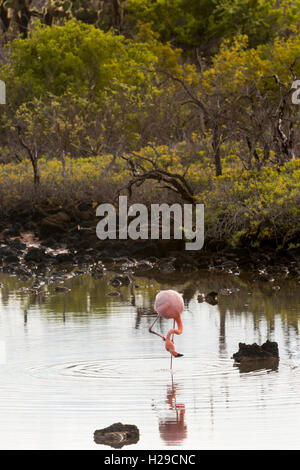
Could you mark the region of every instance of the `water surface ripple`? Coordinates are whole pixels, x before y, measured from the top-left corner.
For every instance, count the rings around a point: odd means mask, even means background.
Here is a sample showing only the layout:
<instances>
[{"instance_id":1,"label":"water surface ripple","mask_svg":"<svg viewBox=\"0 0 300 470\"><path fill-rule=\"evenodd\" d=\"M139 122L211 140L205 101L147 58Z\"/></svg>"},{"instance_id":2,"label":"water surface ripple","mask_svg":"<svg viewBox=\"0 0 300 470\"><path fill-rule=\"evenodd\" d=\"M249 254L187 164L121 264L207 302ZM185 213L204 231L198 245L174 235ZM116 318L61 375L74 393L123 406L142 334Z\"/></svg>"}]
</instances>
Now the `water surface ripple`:
<instances>
[{"instance_id":1,"label":"water surface ripple","mask_svg":"<svg viewBox=\"0 0 300 470\"><path fill-rule=\"evenodd\" d=\"M201 273L186 276L175 273L164 283L153 274L138 279L139 289L121 288L121 296L106 296L113 289L107 284L112 274L108 272L102 280L84 276L67 279L66 283L71 290L66 293L57 293L50 289L50 295L38 298L23 291L24 283L5 275L0 275L0 339L6 347L6 362L0 364L0 448L52 449L61 448L105 448L93 442L93 432L118 421L138 425L141 439L131 449L184 448L188 449L231 448L300 448L298 433L300 422L300 355L299 332L300 305L299 284L295 281L281 281L280 290L275 292L271 286L229 276ZM173 360L173 375L169 369L170 359L161 340L147 332L154 317L153 302L158 289L175 288L184 295L185 307L182 317L184 328L181 336L175 337L176 347L185 356ZM278 367L240 368L231 359L240 342L263 342L267 339L279 342L280 360ZM197 302L197 295L222 288L235 288L233 295L220 297L217 306ZM172 325L163 319L156 328L165 334Z\"/></svg>"}]
</instances>

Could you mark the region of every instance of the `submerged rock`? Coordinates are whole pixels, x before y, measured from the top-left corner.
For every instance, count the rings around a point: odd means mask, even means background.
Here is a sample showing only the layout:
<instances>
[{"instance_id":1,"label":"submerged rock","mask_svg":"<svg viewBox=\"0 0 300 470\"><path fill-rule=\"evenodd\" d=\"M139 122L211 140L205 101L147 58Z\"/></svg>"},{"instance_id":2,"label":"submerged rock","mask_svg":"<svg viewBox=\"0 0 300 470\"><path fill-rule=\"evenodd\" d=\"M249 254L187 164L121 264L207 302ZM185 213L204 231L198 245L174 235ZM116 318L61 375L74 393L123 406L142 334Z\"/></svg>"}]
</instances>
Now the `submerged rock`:
<instances>
[{"instance_id":1,"label":"submerged rock","mask_svg":"<svg viewBox=\"0 0 300 470\"><path fill-rule=\"evenodd\" d=\"M260 269L257 275L254 279L254 282L274 282L275 280L272 274L268 273L267 271L262 269L261 271Z\"/></svg>"},{"instance_id":2,"label":"submerged rock","mask_svg":"<svg viewBox=\"0 0 300 470\"><path fill-rule=\"evenodd\" d=\"M213 291L205 295L205 301L211 305L213 305L213 306L218 304L218 293Z\"/></svg>"},{"instance_id":3,"label":"submerged rock","mask_svg":"<svg viewBox=\"0 0 300 470\"><path fill-rule=\"evenodd\" d=\"M213 306L218 304L218 293L213 291L209 293L205 295L206 294L200 293L197 297L197 301L200 303L206 302Z\"/></svg>"},{"instance_id":4,"label":"submerged rock","mask_svg":"<svg viewBox=\"0 0 300 470\"><path fill-rule=\"evenodd\" d=\"M198 303L203 303L205 300L205 295L202 293L198 295L197 298Z\"/></svg>"},{"instance_id":5,"label":"submerged rock","mask_svg":"<svg viewBox=\"0 0 300 470\"><path fill-rule=\"evenodd\" d=\"M228 288L224 288L219 290L219 295L228 296L232 294L233 292L234 291Z\"/></svg>"},{"instance_id":6,"label":"submerged rock","mask_svg":"<svg viewBox=\"0 0 300 470\"><path fill-rule=\"evenodd\" d=\"M105 295L113 297L115 296L119 296L121 295L120 291L112 291L108 293Z\"/></svg>"},{"instance_id":7,"label":"submerged rock","mask_svg":"<svg viewBox=\"0 0 300 470\"><path fill-rule=\"evenodd\" d=\"M105 428L98 430L94 431L94 440L96 444L101 444L108 445L114 448L118 449L123 447L123 446L137 443L139 440L139 430L136 425L123 424L119 422Z\"/></svg>"},{"instance_id":8,"label":"submerged rock","mask_svg":"<svg viewBox=\"0 0 300 470\"><path fill-rule=\"evenodd\" d=\"M256 343L251 344L239 343L239 349L232 357L236 362L240 362L252 360L267 360L273 358L279 360L279 354L278 343L267 340L265 343L260 346Z\"/></svg>"},{"instance_id":9,"label":"submerged rock","mask_svg":"<svg viewBox=\"0 0 300 470\"><path fill-rule=\"evenodd\" d=\"M144 260L140 260L142 261L137 262L135 268L136 271L141 272L149 271L149 270L153 269L153 263L149 262L151 261Z\"/></svg>"},{"instance_id":10,"label":"submerged rock","mask_svg":"<svg viewBox=\"0 0 300 470\"><path fill-rule=\"evenodd\" d=\"M110 280L108 284L113 286L114 287L128 286L131 283L130 278L127 274L122 275L118 274L115 274Z\"/></svg>"},{"instance_id":11,"label":"submerged rock","mask_svg":"<svg viewBox=\"0 0 300 470\"><path fill-rule=\"evenodd\" d=\"M175 267L173 263L174 260L172 259L164 258L160 260L158 264L158 270L165 273L172 272L175 270Z\"/></svg>"},{"instance_id":12,"label":"submerged rock","mask_svg":"<svg viewBox=\"0 0 300 470\"><path fill-rule=\"evenodd\" d=\"M103 277L104 273L104 267L100 262L98 265L93 267L90 272L91 276L95 279L99 279Z\"/></svg>"},{"instance_id":13,"label":"submerged rock","mask_svg":"<svg viewBox=\"0 0 300 470\"><path fill-rule=\"evenodd\" d=\"M65 286L58 285L56 286L55 286L54 290L57 292L68 292L71 290Z\"/></svg>"}]
</instances>

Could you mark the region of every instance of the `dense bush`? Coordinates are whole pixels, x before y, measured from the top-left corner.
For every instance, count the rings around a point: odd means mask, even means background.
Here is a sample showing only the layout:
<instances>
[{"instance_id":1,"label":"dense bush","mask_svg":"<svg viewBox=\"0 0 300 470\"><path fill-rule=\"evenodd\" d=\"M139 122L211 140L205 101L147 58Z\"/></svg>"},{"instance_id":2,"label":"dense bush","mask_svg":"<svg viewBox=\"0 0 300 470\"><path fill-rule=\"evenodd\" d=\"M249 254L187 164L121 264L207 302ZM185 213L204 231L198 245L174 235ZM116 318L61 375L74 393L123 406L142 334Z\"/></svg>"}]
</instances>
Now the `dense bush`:
<instances>
[{"instance_id":1,"label":"dense bush","mask_svg":"<svg viewBox=\"0 0 300 470\"><path fill-rule=\"evenodd\" d=\"M212 168L206 167L204 159L190 165L188 172L180 159L180 153L165 147L154 149L160 153L160 167L165 170L186 174L187 180L194 190L196 202L205 204L205 222L206 240L212 242L223 242L235 247L245 244L254 247L271 241L275 247L289 247L299 243L300 225L300 158L287 163L279 170L265 167L262 171L243 171L237 163L235 170L231 165L226 165L222 176L216 177ZM73 205L76 201L92 202L95 208L99 203L107 202L114 203L117 195L130 179L130 173L124 161L115 162L107 171L113 155L76 159L66 158L64 164L55 158L48 161L44 158L40 160L41 185L37 194L33 184L30 162L25 160L18 164L12 163L0 166L0 205L7 208L19 205L21 201L25 204L46 202L55 206ZM149 183L138 188L129 202L140 202L146 204L177 201L179 197ZM143 156L150 154L152 149L146 148L139 154Z\"/></svg>"},{"instance_id":2,"label":"dense bush","mask_svg":"<svg viewBox=\"0 0 300 470\"><path fill-rule=\"evenodd\" d=\"M107 8L89 20L78 21L81 1L72 2L64 9L58 0L55 7L61 14L46 20L47 10L31 15L30 30L8 43L0 72L0 78L6 82L8 101L0 117L0 204L8 209L23 201L28 203L46 201L59 206L71 201L113 202L120 191L132 193L132 200L147 203L164 201L199 202L206 204L206 239L236 245L248 242L253 245L270 242L276 246L296 244L300 226L300 162L299 106L292 103L293 83L300 74L299 3L286 0L281 2L252 0L187 2L171 1L142 2L137 0L118 3L119 7L112 14ZM175 48L174 44L197 48L194 63L191 56ZM0 1L0 13L5 24L5 12ZM10 24L4 36L9 40ZM83 10L88 14L86 3Z\"/></svg>"}]
</instances>

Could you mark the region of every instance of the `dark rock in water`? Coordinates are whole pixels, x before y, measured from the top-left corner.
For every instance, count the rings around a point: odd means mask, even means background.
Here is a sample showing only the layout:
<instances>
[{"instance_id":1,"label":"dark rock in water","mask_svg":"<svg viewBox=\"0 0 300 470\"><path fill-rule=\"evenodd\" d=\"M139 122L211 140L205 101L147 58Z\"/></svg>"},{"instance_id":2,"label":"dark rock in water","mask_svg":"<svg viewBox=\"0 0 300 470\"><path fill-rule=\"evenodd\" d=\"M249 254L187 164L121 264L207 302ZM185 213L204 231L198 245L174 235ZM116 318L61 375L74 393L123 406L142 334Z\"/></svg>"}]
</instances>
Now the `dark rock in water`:
<instances>
[{"instance_id":1,"label":"dark rock in water","mask_svg":"<svg viewBox=\"0 0 300 470\"><path fill-rule=\"evenodd\" d=\"M213 291L205 295L205 301L211 305L217 305L218 303L218 293Z\"/></svg>"},{"instance_id":2,"label":"dark rock in water","mask_svg":"<svg viewBox=\"0 0 300 470\"><path fill-rule=\"evenodd\" d=\"M205 295L201 293L201 294L198 295L197 299L199 303L203 303L205 300Z\"/></svg>"},{"instance_id":3,"label":"dark rock in water","mask_svg":"<svg viewBox=\"0 0 300 470\"><path fill-rule=\"evenodd\" d=\"M58 292L69 292L70 290L70 289L64 286L58 285L56 286L55 287L55 291Z\"/></svg>"},{"instance_id":4,"label":"dark rock in water","mask_svg":"<svg viewBox=\"0 0 300 470\"><path fill-rule=\"evenodd\" d=\"M135 266L133 265L132 267L135 267L135 271L141 272L148 271L152 269L153 269L153 263L150 262L146 260L140 260ZM129 265L128 267L130 268L131 266Z\"/></svg>"},{"instance_id":5,"label":"dark rock in water","mask_svg":"<svg viewBox=\"0 0 300 470\"><path fill-rule=\"evenodd\" d=\"M2 272L5 273L10 274L14 274L15 272L15 268L17 267L12 264L8 264L10 265L4 265L2 268Z\"/></svg>"},{"instance_id":6,"label":"dark rock in water","mask_svg":"<svg viewBox=\"0 0 300 470\"><path fill-rule=\"evenodd\" d=\"M104 273L104 268L102 264L100 264L98 265L93 267L90 272L92 276L94 279L98 279L102 277Z\"/></svg>"},{"instance_id":7,"label":"dark rock in water","mask_svg":"<svg viewBox=\"0 0 300 470\"><path fill-rule=\"evenodd\" d=\"M23 279L27 278L31 278L32 276L32 275L31 271L24 266L20 265L14 268L14 274L16 274L18 276L23 278Z\"/></svg>"},{"instance_id":8,"label":"dark rock in water","mask_svg":"<svg viewBox=\"0 0 300 470\"><path fill-rule=\"evenodd\" d=\"M274 277L270 274L264 270L260 270L258 274L254 279L254 282L274 282Z\"/></svg>"},{"instance_id":9,"label":"dark rock in water","mask_svg":"<svg viewBox=\"0 0 300 470\"><path fill-rule=\"evenodd\" d=\"M280 286L276 285L274 286L272 286L272 290L277 291L281 290L280 289Z\"/></svg>"},{"instance_id":10,"label":"dark rock in water","mask_svg":"<svg viewBox=\"0 0 300 470\"><path fill-rule=\"evenodd\" d=\"M232 358L237 362L247 361L252 360L264 360L274 358L279 359L279 355L278 344L277 342L271 342L268 340L261 346L256 343L251 344L253 345L248 345L244 343L239 343L239 349L237 353L233 354Z\"/></svg>"},{"instance_id":11,"label":"dark rock in water","mask_svg":"<svg viewBox=\"0 0 300 470\"><path fill-rule=\"evenodd\" d=\"M233 290L228 288L224 288L219 290L219 295L228 296L232 294L233 292Z\"/></svg>"},{"instance_id":12,"label":"dark rock in water","mask_svg":"<svg viewBox=\"0 0 300 470\"><path fill-rule=\"evenodd\" d=\"M236 262L232 260L226 260L221 263L221 267L224 269L238 269L238 266Z\"/></svg>"},{"instance_id":13,"label":"dark rock in water","mask_svg":"<svg viewBox=\"0 0 300 470\"><path fill-rule=\"evenodd\" d=\"M110 279L109 284L110 285L115 286L113 287L128 286L131 282L129 276L125 274L125 275L116 274Z\"/></svg>"},{"instance_id":14,"label":"dark rock in water","mask_svg":"<svg viewBox=\"0 0 300 470\"><path fill-rule=\"evenodd\" d=\"M139 441L139 430L136 425L131 425L119 423L114 423L112 425L94 432L94 440L96 444L101 444L108 445L114 448L119 449L126 445L134 444Z\"/></svg>"},{"instance_id":15,"label":"dark rock in water","mask_svg":"<svg viewBox=\"0 0 300 470\"><path fill-rule=\"evenodd\" d=\"M175 268L173 264L172 260L164 259L158 263L158 267L159 271L164 272L166 273L171 272L175 270Z\"/></svg>"}]
</instances>

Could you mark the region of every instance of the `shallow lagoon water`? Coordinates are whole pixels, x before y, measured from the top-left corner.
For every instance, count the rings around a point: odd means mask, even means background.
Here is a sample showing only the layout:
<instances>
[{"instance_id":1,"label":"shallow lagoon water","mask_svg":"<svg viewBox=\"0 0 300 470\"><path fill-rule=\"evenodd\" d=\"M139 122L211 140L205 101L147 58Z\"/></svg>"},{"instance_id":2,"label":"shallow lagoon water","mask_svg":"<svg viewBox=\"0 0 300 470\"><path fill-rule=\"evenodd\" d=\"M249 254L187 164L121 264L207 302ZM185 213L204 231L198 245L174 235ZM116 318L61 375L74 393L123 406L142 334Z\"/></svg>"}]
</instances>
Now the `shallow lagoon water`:
<instances>
[{"instance_id":1,"label":"shallow lagoon water","mask_svg":"<svg viewBox=\"0 0 300 470\"><path fill-rule=\"evenodd\" d=\"M79 276L68 279L65 283L71 290L66 293L57 293L50 285L48 296L35 296L22 292L22 287L30 285L12 276L0 275L0 339L5 345L7 359L0 366L0 449L110 449L93 441L93 432L116 422L138 425L140 432L140 442L123 449L231 449L300 448L300 348L299 333L300 303L299 284L296 280L275 282L282 288L274 291L272 283L254 283L246 278L206 272L194 273L147 273L147 277L136 277L137 289L122 287L120 296L106 296L114 289L106 284L113 274L108 272L102 279L95 280L89 276ZM184 294L185 308L182 317L184 328L181 336L175 336L176 349L185 356L173 360L173 376L169 369L170 358L161 340L147 331L155 316L153 306L156 292L167 288L175 289ZM244 371L233 364L232 354L237 351L239 342L263 342L267 339L279 342L280 358L279 367ZM221 288L237 289L231 296L219 296L219 304L215 306L197 302L197 295ZM164 334L172 327L172 322L162 319L156 328Z\"/></svg>"}]
</instances>

